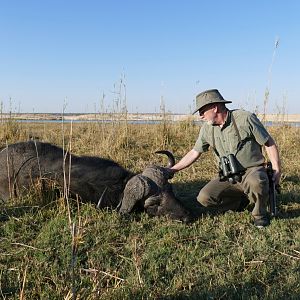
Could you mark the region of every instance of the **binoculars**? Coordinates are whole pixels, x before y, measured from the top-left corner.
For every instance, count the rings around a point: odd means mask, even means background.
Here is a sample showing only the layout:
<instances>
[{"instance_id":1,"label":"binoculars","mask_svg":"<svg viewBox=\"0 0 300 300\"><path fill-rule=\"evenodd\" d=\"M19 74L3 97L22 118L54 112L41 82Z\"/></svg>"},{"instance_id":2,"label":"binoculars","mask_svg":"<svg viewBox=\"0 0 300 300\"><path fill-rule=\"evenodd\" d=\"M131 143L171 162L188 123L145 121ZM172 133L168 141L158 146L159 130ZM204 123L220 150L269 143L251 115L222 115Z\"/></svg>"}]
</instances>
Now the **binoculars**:
<instances>
[{"instance_id":1,"label":"binoculars","mask_svg":"<svg viewBox=\"0 0 300 300\"><path fill-rule=\"evenodd\" d=\"M221 182L222 181L226 181L228 180L229 182L234 184L238 182L241 182L242 178L242 176L245 172L245 170L240 164L236 158L234 154L229 154L228 157L224 156L220 158L220 169L219 174Z\"/></svg>"}]
</instances>

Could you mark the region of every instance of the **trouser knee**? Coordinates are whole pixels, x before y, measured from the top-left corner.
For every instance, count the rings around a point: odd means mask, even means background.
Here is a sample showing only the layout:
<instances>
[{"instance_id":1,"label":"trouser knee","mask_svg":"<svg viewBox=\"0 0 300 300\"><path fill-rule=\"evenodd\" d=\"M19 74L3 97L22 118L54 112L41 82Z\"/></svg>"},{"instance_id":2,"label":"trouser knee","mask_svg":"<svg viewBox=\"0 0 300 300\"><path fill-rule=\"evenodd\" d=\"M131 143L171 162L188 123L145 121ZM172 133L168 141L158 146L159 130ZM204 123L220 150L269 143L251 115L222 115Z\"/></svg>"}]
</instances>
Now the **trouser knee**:
<instances>
[{"instance_id":1,"label":"trouser knee","mask_svg":"<svg viewBox=\"0 0 300 300\"><path fill-rule=\"evenodd\" d=\"M250 178L250 180L248 182L248 195L252 201L253 202L255 203L258 200L260 200L264 202L268 196L269 190L268 179L265 177L261 176L260 178Z\"/></svg>"},{"instance_id":2,"label":"trouser knee","mask_svg":"<svg viewBox=\"0 0 300 300\"><path fill-rule=\"evenodd\" d=\"M203 190L201 190L198 195L197 197L197 201L202 205L205 207L208 207L216 205L217 204L213 201L212 200L210 195Z\"/></svg>"}]
</instances>

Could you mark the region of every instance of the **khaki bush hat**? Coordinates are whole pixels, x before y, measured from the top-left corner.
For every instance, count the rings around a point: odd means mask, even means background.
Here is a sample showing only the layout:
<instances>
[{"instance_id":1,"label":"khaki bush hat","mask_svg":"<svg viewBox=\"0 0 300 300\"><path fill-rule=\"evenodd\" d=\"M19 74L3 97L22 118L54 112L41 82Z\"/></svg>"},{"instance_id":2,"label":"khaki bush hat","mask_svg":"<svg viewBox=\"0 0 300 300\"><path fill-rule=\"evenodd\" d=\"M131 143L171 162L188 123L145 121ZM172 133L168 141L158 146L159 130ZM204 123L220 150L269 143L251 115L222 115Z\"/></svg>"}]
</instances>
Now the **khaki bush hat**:
<instances>
[{"instance_id":1,"label":"khaki bush hat","mask_svg":"<svg viewBox=\"0 0 300 300\"><path fill-rule=\"evenodd\" d=\"M225 100L218 90L216 89L210 89L212 90L207 90L203 92L202 92L196 96L196 110L192 113L194 114L206 105L214 103L232 103L232 101Z\"/></svg>"}]
</instances>

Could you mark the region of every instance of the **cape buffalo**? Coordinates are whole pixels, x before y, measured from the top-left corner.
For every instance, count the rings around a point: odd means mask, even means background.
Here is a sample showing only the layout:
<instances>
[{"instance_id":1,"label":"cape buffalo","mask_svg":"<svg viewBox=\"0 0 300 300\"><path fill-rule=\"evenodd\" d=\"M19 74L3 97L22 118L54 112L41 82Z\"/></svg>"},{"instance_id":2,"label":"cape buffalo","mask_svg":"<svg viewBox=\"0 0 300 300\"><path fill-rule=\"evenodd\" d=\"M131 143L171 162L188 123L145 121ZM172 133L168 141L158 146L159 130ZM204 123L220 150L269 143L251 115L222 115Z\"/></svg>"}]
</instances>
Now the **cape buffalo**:
<instances>
[{"instance_id":1,"label":"cape buffalo","mask_svg":"<svg viewBox=\"0 0 300 300\"><path fill-rule=\"evenodd\" d=\"M171 185L168 181L169 175L166 168L155 166L147 167L141 174L135 174L127 170L114 161L98 157L80 156L73 155L54 145L37 141L28 141L8 145L0 150L0 199L5 201L10 198L19 196L27 192L39 180L46 182L50 180L55 182L59 187L64 187L66 182L69 182L69 189L71 194L79 196L83 202L89 201L94 203L100 208L108 207L117 208L121 214L129 213L139 206L151 215L167 215L174 219L185 221L190 221L190 214L180 203L173 193ZM174 164L174 159L171 154L165 151L160 151L169 155L169 167Z\"/></svg>"}]
</instances>

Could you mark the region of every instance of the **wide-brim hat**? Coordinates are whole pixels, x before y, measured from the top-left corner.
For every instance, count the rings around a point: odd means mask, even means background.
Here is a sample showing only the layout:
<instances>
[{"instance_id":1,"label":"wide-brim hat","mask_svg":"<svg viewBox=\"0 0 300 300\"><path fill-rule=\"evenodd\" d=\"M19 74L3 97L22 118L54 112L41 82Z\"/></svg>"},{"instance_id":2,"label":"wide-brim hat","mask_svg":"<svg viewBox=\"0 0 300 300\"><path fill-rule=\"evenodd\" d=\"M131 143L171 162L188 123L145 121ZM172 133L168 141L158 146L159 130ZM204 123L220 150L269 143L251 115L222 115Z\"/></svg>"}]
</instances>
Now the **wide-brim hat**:
<instances>
[{"instance_id":1,"label":"wide-brim hat","mask_svg":"<svg viewBox=\"0 0 300 300\"><path fill-rule=\"evenodd\" d=\"M225 100L218 90L216 89L210 89L212 90L207 90L203 92L202 92L196 96L196 108L194 112L192 113L194 114L198 111L205 106L209 104L216 103L224 103L224 104L228 103L232 103L232 101Z\"/></svg>"}]
</instances>

